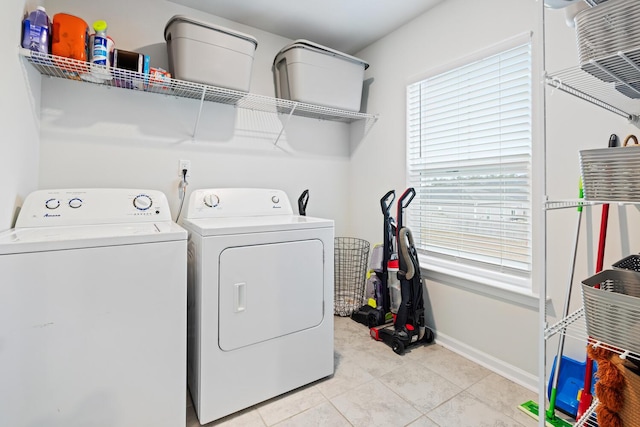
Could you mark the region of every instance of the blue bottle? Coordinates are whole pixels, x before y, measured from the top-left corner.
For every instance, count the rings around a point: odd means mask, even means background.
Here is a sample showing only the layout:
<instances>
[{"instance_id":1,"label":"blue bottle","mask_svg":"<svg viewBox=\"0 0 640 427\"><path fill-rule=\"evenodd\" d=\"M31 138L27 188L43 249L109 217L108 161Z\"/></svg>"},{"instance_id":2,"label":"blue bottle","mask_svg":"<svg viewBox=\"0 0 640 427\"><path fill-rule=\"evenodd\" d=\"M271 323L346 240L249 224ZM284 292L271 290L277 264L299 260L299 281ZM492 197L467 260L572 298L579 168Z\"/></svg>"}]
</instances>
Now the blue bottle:
<instances>
[{"instance_id":1,"label":"blue bottle","mask_svg":"<svg viewBox=\"0 0 640 427\"><path fill-rule=\"evenodd\" d=\"M94 21L93 26L95 33L94 40L92 48L91 62L95 64L103 65L107 65L108 51L108 43L106 31L107 29L107 24L104 20Z\"/></svg>"},{"instance_id":2,"label":"blue bottle","mask_svg":"<svg viewBox=\"0 0 640 427\"><path fill-rule=\"evenodd\" d=\"M45 54L49 54L49 32L50 26L49 19L44 7L38 6L36 10L31 12L28 17L23 23L23 32L22 47Z\"/></svg>"}]
</instances>

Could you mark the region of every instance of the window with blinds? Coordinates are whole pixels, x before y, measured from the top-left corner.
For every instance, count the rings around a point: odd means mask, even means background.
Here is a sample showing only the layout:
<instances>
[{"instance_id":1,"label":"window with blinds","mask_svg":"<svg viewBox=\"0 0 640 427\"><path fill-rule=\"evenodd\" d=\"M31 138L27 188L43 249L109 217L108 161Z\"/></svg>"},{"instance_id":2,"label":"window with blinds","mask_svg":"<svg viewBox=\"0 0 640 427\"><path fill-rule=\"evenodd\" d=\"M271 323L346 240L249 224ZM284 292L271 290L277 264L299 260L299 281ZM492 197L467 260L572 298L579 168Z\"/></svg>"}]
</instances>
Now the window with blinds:
<instances>
[{"instance_id":1,"label":"window with blinds","mask_svg":"<svg viewBox=\"0 0 640 427\"><path fill-rule=\"evenodd\" d=\"M408 182L418 194L409 208L408 224L413 232L416 246L421 253L444 261L462 270L467 266L488 271L492 274L501 273L528 278L531 270L531 177L532 125L532 65L530 41L497 52L409 85L407 89L407 148Z\"/></svg>"}]
</instances>

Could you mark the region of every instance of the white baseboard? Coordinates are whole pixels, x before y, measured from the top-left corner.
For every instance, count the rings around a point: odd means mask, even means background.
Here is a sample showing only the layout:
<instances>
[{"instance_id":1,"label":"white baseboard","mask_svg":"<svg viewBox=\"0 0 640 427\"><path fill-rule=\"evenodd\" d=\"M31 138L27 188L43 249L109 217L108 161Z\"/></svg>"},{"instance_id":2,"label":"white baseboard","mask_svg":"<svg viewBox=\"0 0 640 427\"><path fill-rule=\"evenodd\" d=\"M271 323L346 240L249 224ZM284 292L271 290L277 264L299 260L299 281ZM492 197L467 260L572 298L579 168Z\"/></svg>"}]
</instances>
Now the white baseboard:
<instances>
[{"instance_id":1,"label":"white baseboard","mask_svg":"<svg viewBox=\"0 0 640 427\"><path fill-rule=\"evenodd\" d=\"M436 332L436 343L486 368L526 388L534 392L538 392L538 377L517 367L512 365L461 342L440 332Z\"/></svg>"}]
</instances>

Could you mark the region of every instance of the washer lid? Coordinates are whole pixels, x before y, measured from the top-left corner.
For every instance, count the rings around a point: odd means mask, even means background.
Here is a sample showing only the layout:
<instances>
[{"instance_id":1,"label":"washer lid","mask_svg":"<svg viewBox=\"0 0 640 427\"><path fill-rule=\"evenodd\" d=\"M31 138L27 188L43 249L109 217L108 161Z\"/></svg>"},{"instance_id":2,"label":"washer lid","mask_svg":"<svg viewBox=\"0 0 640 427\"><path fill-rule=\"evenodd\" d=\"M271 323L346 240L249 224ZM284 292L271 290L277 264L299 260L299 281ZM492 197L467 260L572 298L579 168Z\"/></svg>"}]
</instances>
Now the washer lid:
<instances>
[{"instance_id":1,"label":"washer lid","mask_svg":"<svg viewBox=\"0 0 640 427\"><path fill-rule=\"evenodd\" d=\"M188 219L184 219L182 225L186 228L202 236L211 236L265 232L286 231L307 229L324 228L334 228L334 220L295 215L276 215L274 216L232 217Z\"/></svg>"},{"instance_id":2,"label":"washer lid","mask_svg":"<svg viewBox=\"0 0 640 427\"><path fill-rule=\"evenodd\" d=\"M0 234L0 255L20 253L100 247L175 241L187 241L187 231L173 222L168 221L155 223L108 224L98 225L50 227L24 228L14 229Z\"/></svg>"}]
</instances>

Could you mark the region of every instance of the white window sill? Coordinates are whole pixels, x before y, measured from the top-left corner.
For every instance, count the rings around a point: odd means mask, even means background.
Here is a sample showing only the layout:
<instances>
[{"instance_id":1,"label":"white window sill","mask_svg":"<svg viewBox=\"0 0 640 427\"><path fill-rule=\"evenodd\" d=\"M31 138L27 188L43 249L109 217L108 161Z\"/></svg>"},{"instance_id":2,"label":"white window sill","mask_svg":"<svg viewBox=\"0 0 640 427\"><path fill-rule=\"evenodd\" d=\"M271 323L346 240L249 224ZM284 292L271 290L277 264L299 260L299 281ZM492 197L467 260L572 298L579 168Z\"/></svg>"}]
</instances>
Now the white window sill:
<instances>
[{"instance_id":1,"label":"white window sill","mask_svg":"<svg viewBox=\"0 0 640 427\"><path fill-rule=\"evenodd\" d=\"M530 286L527 280L519 278L512 278L516 284L506 282L504 277L497 274L493 277L489 277L485 271L471 267L465 267L465 271L460 271L460 265L421 255L419 257L423 279L432 280L442 284L500 299L538 310L539 304L539 297L524 286Z\"/></svg>"}]
</instances>

